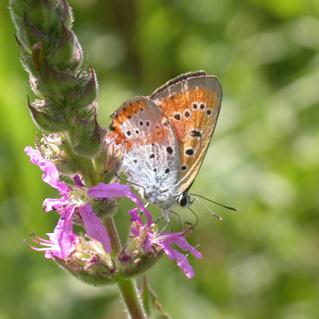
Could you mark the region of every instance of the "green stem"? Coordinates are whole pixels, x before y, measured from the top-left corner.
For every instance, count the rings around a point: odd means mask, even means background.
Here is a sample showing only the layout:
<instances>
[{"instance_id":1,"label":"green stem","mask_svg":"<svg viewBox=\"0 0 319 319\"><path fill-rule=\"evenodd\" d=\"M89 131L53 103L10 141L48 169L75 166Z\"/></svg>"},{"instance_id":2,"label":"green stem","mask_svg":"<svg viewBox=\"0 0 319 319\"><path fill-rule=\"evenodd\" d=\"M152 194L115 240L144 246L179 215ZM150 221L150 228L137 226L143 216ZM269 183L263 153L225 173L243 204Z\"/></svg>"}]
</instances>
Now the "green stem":
<instances>
[{"instance_id":1,"label":"green stem","mask_svg":"<svg viewBox=\"0 0 319 319\"><path fill-rule=\"evenodd\" d=\"M120 279L117 283L121 293L123 300L132 319L145 319L147 318L144 311L140 298L139 298L137 289L135 284L133 280L124 279Z\"/></svg>"},{"instance_id":2,"label":"green stem","mask_svg":"<svg viewBox=\"0 0 319 319\"><path fill-rule=\"evenodd\" d=\"M123 300L130 315L131 319L147 319L141 300L136 286L134 280L130 279L119 279L117 282ZM105 222L108 233L111 240L112 250L113 254L118 255L120 252L122 247L119 235L113 217L108 217Z\"/></svg>"},{"instance_id":3,"label":"green stem","mask_svg":"<svg viewBox=\"0 0 319 319\"><path fill-rule=\"evenodd\" d=\"M96 171L92 160L87 158L82 157L74 153L71 144L68 134L63 135L65 136L64 148L68 155L72 160L76 162L78 168L87 186L93 186L97 184L98 183L98 179Z\"/></svg>"},{"instance_id":4,"label":"green stem","mask_svg":"<svg viewBox=\"0 0 319 319\"><path fill-rule=\"evenodd\" d=\"M105 225L108 231L108 232L111 242L112 251L114 255L118 255L120 252L122 248L122 246L118 232L117 228L114 221L113 217L107 217L105 221Z\"/></svg>"},{"instance_id":5,"label":"green stem","mask_svg":"<svg viewBox=\"0 0 319 319\"><path fill-rule=\"evenodd\" d=\"M147 314L148 315L149 315L151 311L150 306L150 296L148 284L146 275L143 275L143 287L142 298L144 307Z\"/></svg>"}]
</instances>

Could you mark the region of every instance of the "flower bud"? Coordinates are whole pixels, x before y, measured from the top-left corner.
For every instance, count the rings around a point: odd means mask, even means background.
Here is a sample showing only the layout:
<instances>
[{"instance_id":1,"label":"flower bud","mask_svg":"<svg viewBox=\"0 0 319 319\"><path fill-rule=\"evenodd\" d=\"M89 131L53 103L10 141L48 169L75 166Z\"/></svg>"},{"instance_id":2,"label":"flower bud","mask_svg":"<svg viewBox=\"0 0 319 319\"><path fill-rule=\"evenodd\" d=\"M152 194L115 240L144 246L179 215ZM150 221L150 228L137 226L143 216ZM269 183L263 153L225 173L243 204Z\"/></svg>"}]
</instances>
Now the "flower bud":
<instances>
[{"instance_id":1,"label":"flower bud","mask_svg":"<svg viewBox=\"0 0 319 319\"><path fill-rule=\"evenodd\" d=\"M76 36L72 31L68 29L63 25L61 26L62 30L60 36L57 41L53 49L48 53L47 60L48 63L55 66L55 68L62 71L67 69L72 70L76 70L80 65L82 61L82 50L80 45Z\"/></svg>"},{"instance_id":2,"label":"flower bud","mask_svg":"<svg viewBox=\"0 0 319 319\"><path fill-rule=\"evenodd\" d=\"M119 200L117 199L96 199L90 201L90 204L92 208L98 217L99 217L103 220L112 216L116 213L118 205Z\"/></svg>"},{"instance_id":3,"label":"flower bud","mask_svg":"<svg viewBox=\"0 0 319 319\"><path fill-rule=\"evenodd\" d=\"M35 25L31 23L29 16L25 13L29 13L34 9L28 1L16 0L12 0L10 3L10 8L11 16L13 20L17 30L17 36L22 43L27 48L31 51L32 44L40 40L41 31L37 29Z\"/></svg>"},{"instance_id":4,"label":"flower bud","mask_svg":"<svg viewBox=\"0 0 319 319\"><path fill-rule=\"evenodd\" d=\"M73 17L71 8L65 0L60 0L56 5L55 11L56 11L57 16L58 16L60 21L62 21L66 28L71 28L73 21Z\"/></svg>"},{"instance_id":5,"label":"flower bud","mask_svg":"<svg viewBox=\"0 0 319 319\"><path fill-rule=\"evenodd\" d=\"M71 28L73 19L71 10L66 0L48 0L44 1L24 0L10 0L10 11L17 30L17 41L21 51L21 61L28 72L31 89L41 100L29 104L30 111L35 122L39 128L48 132L65 132L68 136L73 150L78 156L93 157L100 151L101 130L96 120L96 112L97 80L93 69L85 70L82 64L82 50L78 40Z\"/></svg>"},{"instance_id":6,"label":"flower bud","mask_svg":"<svg viewBox=\"0 0 319 319\"><path fill-rule=\"evenodd\" d=\"M121 272L122 276L129 277L135 276L143 273L155 264L160 258L163 254L163 251L159 247L154 245L150 251L146 253L142 248L140 243L134 239L132 239L123 250L118 257L119 262L121 267Z\"/></svg>"},{"instance_id":7,"label":"flower bud","mask_svg":"<svg viewBox=\"0 0 319 319\"><path fill-rule=\"evenodd\" d=\"M55 258L55 261L65 269L82 281L95 286L102 285L114 282L118 276L118 272L109 254L106 254L102 247L101 243L87 239L83 237L79 237L73 253L66 259Z\"/></svg>"},{"instance_id":8,"label":"flower bud","mask_svg":"<svg viewBox=\"0 0 319 319\"><path fill-rule=\"evenodd\" d=\"M93 157L99 150L100 146L100 129L96 120L96 107L95 102L88 107L79 111L73 119L70 127L69 128L69 134L73 150L77 154L81 156L89 157Z\"/></svg>"},{"instance_id":9,"label":"flower bud","mask_svg":"<svg viewBox=\"0 0 319 319\"><path fill-rule=\"evenodd\" d=\"M38 75L38 78L34 92L40 92L44 96L49 97L57 101L64 101L68 93L76 88L78 84L78 77L70 72L64 71L58 71L46 62L44 61L43 67Z\"/></svg>"},{"instance_id":10,"label":"flower bud","mask_svg":"<svg viewBox=\"0 0 319 319\"><path fill-rule=\"evenodd\" d=\"M75 174L77 171L77 165L75 160L71 157L70 152L67 146L67 141L62 133L54 133L46 135L42 133L42 138L37 143L37 148L45 159L54 163L60 173L65 174Z\"/></svg>"},{"instance_id":11,"label":"flower bud","mask_svg":"<svg viewBox=\"0 0 319 319\"><path fill-rule=\"evenodd\" d=\"M97 81L95 73L93 69L94 68L90 68L89 72L83 72L82 77L82 79L79 79L79 83L77 87L71 92L70 93L68 100L68 105L73 109L80 109L86 107L91 104L93 103L96 98L97 94Z\"/></svg>"},{"instance_id":12,"label":"flower bud","mask_svg":"<svg viewBox=\"0 0 319 319\"><path fill-rule=\"evenodd\" d=\"M54 108L49 106L51 104L45 100L37 100L33 102L28 101L29 110L30 110L33 120L38 127L43 130L49 132L59 132L63 131L67 129L67 121L64 114L61 112L53 112Z\"/></svg>"}]
</instances>

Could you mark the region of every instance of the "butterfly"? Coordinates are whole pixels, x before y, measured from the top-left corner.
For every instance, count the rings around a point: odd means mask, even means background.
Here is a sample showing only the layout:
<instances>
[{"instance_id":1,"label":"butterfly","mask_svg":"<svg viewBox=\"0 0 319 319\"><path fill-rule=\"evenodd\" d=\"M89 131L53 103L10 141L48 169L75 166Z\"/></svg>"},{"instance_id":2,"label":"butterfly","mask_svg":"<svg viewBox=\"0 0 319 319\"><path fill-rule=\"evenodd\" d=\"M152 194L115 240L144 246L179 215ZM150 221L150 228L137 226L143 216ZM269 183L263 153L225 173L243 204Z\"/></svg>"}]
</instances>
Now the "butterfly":
<instances>
[{"instance_id":1,"label":"butterfly","mask_svg":"<svg viewBox=\"0 0 319 319\"><path fill-rule=\"evenodd\" d=\"M139 186L142 195L146 201L162 208L167 212L172 205L177 203L181 206L188 206L190 199L187 192L196 178L203 161L216 125L221 105L222 91L220 83L217 78L202 71L183 74L169 81L157 89L149 97L139 96L135 97L123 103L113 115L110 127L111 133L115 138L116 143L123 147L123 155L120 165L119 172L123 172L131 183Z\"/></svg>"}]
</instances>

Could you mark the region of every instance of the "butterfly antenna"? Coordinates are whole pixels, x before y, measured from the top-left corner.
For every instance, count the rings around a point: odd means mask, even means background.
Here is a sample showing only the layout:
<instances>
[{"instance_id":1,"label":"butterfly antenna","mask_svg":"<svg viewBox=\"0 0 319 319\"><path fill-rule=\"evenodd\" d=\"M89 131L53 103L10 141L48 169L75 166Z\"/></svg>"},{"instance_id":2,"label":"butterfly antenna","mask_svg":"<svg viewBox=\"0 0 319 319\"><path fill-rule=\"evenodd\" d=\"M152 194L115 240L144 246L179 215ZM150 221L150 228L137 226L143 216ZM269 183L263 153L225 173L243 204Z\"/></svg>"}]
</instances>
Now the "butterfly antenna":
<instances>
[{"instance_id":1,"label":"butterfly antenna","mask_svg":"<svg viewBox=\"0 0 319 319\"><path fill-rule=\"evenodd\" d=\"M237 212L238 212L238 209L234 207L220 203L211 199L210 199L198 194L188 194L195 197L198 197L205 200L213 203L217 205L232 211Z\"/></svg>"},{"instance_id":2,"label":"butterfly antenna","mask_svg":"<svg viewBox=\"0 0 319 319\"><path fill-rule=\"evenodd\" d=\"M169 212L177 216L179 222L179 226L181 230L182 228L182 223L181 216L176 212L172 210L169 210Z\"/></svg>"},{"instance_id":3,"label":"butterfly antenna","mask_svg":"<svg viewBox=\"0 0 319 319\"><path fill-rule=\"evenodd\" d=\"M145 187L136 183L130 181L122 177L116 172L115 171L115 176L119 177L118 178L126 183L139 187L143 188L144 192L145 191Z\"/></svg>"},{"instance_id":4,"label":"butterfly antenna","mask_svg":"<svg viewBox=\"0 0 319 319\"><path fill-rule=\"evenodd\" d=\"M193 227L193 228L197 226L199 222L199 218L195 211L189 206L190 207L187 207L194 216L195 218L195 222L192 227Z\"/></svg>"},{"instance_id":5,"label":"butterfly antenna","mask_svg":"<svg viewBox=\"0 0 319 319\"><path fill-rule=\"evenodd\" d=\"M164 217L160 217L157 221L158 222L161 220L159 219L164 219L165 223L165 224L159 231L159 233L161 233L165 231L169 224L169 223Z\"/></svg>"},{"instance_id":6,"label":"butterfly antenna","mask_svg":"<svg viewBox=\"0 0 319 319\"><path fill-rule=\"evenodd\" d=\"M198 198L195 198L197 203L202 207L206 209L210 214L218 220L221 221L223 218L222 217L218 215L214 212L202 201Z\"/></svg>"}]
</instances>

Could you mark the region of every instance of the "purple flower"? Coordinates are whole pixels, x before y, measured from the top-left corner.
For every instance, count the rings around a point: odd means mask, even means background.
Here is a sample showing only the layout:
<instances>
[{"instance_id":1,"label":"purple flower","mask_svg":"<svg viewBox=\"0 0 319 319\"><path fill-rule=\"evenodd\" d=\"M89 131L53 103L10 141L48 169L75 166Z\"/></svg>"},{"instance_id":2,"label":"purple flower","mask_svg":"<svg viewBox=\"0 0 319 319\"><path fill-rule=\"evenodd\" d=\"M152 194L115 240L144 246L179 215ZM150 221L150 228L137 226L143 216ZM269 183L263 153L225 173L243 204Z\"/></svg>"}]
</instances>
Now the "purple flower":
<instances>
[{"instance_id":1,"label":"purple flower","mask_svg":"<svg viewBox=\"0 0 319 319\"><path fill-rule=\"evenodd\" d=\"M39 151L27 146L24 151L30 158L31 162L39 167L43 172L42 179L60 193L61 197L53 199L49 198L44 201L43 205L45 212L55 210L60 213L60 218L56 227L53 233L48 234L50 241L38 238L38 243L45 247L38 249L47 251L45 255L48 259L56 257L62 259L66 259L75 248L76 240L76 235L73 231L73 215L78 211L87 234L92 238L102 243L103 247L106 252L110 252L111 248L109 236L99 217L97 217L90 206L85 200L85 195L86 191L78 175L74 178L76 189L73 189L64 182L59 180L59 172L53 163L43 158Z\"/></svg>"},{"instance_id":2,"label":"purple flower","mask_svg":"<svg viewBox=\"0 0 319 319\"><path fill-rule=\"evenodd\" d=\"M75 213L79 215L83 223L87 235L92 238L102 243L104 249L107 253L111 251L111 246L109 237L107 231L99 218L94 212L92 208L88 202L90 198L101 199L108 199L126 197L133 201L136 205L144 214L147 220L147 225L152 225L152 217L150 213L144 206L142 202L137 195L132 192L129 186L117 183L109 184L100 183L90 188L86 188L77 174L73 178L75 186L70 186L59 179L59 172L53 163L43 158L39 151L27 146L24 150L29 157L32 163L40 167L43 172L43 180L58 191L62 197L58 198L51 198L45 199L43 205L45 212L56 210L60 215L60 219L53 233L48 234L49 240L38 238L36 242L44 247L36 249L46 251L45 257L50 258L55 258L66 259L72 252L75 248L77 237L73 230L73 217Z\"/></svg>"},{"instance_id":3,"label":"purple flower","mask_svg":"<svg viewBox=\"0 0 319 319\"><path fill-rule=\"evenodd\" d=\"M53 259L54 258L66 259L73 251L76 244L78 240L76 234L73 232L72 227L72 212L71 215L69 210L69 215L65 210L64 215L66 216L60 218L57 224L53 233L47 233L49 240L38 237L33 241L42 246L41 248L35 247L31 247L35 250L40 251L45 251L45 257Z\"/></svg>"},{"instance_id":4,"label":"purple flower","mask_svg":"<svg viewBox=\"0 0 319 319\"><path fill-rule=\"evenodd\" d=\"M27 146L25 152L29 156L32 163L40 167L43 173L43 180L58 191L61 196L60 198L49 198L45 199L43 205L45 212L55 210L60 214L60 218L55 228L53 233L47 233L49 239L37 238L34 241L42 247L33 247L33 249L40 251L45 251L46 258L59 258L65 260L71 255L79 241L79 237L73 232L73 224L74 214L77 214L81 219L87 235L91 238L100 242L107 253L111 251L110 239L106 230L100 219L95 213L89 203L90 198L97 199L108 199L126 197L135 203L136 207L129 212L131 216L131 236L136 239L143 252L148 253L152 252L156 248L162 249L165 254L171 259L176 261L177 265L185 274L189 278L194 277L194 272L185 254L189 253L198 258L202 257L201 253L195 248L188 243L185 237L185 232L165 233L159 233L155 231L155 225L153 221L151 213L147 210L138 196L132 192L130 186L116 183L110 184L99 183L98 185L88 188L83 183L78 175L73 176L74 184L71 186L60 180L58 171L53 163L43 158L39 151ZM145 222L140 215L139 211L143 212Z\"/></svg>"},{"instance_id":5,"label":"purple flower","mask_svg":"<svg viewBox=\"0 0 319 319\"><path fill-rule=\"evenodd\" d=\"M195 248L189 244L184 236L186 232L166 233L158 234L154 229L154 224L148 220L148 222L144 223L136 208L129 212L131 216L132 225L131 226L131 232L132 236L138 238L141 242L142 247L145 252L150 252L154 246L159 246L170 259L176 261L177 265L185 274L187 278L191 278L195 275L193 269L189 263L187 257L180 250L186 252L191 254L198 259L202 258L201 253ZM181 250L176 249L174 246L178 247Z\"/></svg>"}]
</instances>

